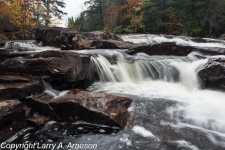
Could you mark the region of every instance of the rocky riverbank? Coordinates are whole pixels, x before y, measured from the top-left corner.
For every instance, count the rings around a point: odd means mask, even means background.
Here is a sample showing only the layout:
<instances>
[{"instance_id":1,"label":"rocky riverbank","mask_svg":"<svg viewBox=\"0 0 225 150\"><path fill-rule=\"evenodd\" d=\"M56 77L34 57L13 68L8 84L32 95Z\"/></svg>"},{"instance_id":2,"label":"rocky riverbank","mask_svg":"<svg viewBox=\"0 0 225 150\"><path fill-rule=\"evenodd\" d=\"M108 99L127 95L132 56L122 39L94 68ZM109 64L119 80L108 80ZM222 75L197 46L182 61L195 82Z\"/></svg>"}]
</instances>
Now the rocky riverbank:
<instances>
[{"instance_id":1,"label":"rocky riverbank","mask_svg":"<svg viewBox=\"0 0 225 150\"><path fill-rule=\"evenodd\" d=\"M181 45L174 42L149 43L141 44L133 43L123 40L121 35L107 34L102 32L80 33L59 28L54 28L50 29L37 29L35 42L14 41L8 42L4 48L0 49L0 132L0 142L4 141L25 127L33 126L44 131L51 121L74 123L81 121L88 122L94 124L102 124L111 127L116 127L117 132L121 129L131 129L131 125L135 125L134 121L145 122L145 117L151 117L147 119L151 124L150 126L157 136L162 136L166 143L157 146L157 139L152 137L154 139L150 147L155 148L161 148L166 145L173 149L177 143L168 143L167 139L170 137L175 141L188 135L188 140L202 148L207 148L198 141L192 140L193 134L198 132L193 130L190 135L185 129L178 133L173 129L167 125L162 125L160 121L175 121L170 119L166 106L171 107L181 103L165 100L159 102L155 99L147 106L148 116L139 117L135 115L141 115L141 112L136 113L132 111L133 104L139 108L140 103L134 102L139 96L133 96L125 94L117 94L86 90L87 88L100 79L99 72L104 77L104 72L100 70L105 68L101 64L95 65L93 63L99 54L107 50L106 58L109 59L110 63L114 64L121 58L117 58L118 51L115 56L113 49L119 49L120 54L124 52L126 63L133 63L137 60L152 62L153 66L148 66L148 69L154 66L155 74L149 71L154 77L153 79L159 80L168 74L174 75L173 80L176 83L180 74L177 68L168 65L170 72L162 75L156 71L166 69L159 65L162 60L169 60L178 59L188 61L191 57L186 57L192 52L201 52L194 55L193 59L203 60L207 58L207 63L197 68L196 71L201 82L201 89L208 89L225 91L225 64L224 62L225 48L216 46L214 47L201 47L190 45ZM37 44L42 42L42 46L51 46L61 48L61 50L40 50ZM190 38L189 41L197 43L216 43L216 41L208 41L204 39ZM121 81L112 65L109 71L116 75L112 80ZM219 41L221 45L225 46L225 42ZM203 134L200 138L208 140ZM212 143L207 146L215 148ZM30 45L25 48L20 45ZM168 37L169 40L177 37ZM8 133L6 137L1 135ZM2 45L7 42L1 41ZM93 50L98 48L99 52ZM140 102L146 103L144 99ZM155 63L159 60L159 64ZM141 111L141 109L136 110Z\"/></svg>"}]
</instances>

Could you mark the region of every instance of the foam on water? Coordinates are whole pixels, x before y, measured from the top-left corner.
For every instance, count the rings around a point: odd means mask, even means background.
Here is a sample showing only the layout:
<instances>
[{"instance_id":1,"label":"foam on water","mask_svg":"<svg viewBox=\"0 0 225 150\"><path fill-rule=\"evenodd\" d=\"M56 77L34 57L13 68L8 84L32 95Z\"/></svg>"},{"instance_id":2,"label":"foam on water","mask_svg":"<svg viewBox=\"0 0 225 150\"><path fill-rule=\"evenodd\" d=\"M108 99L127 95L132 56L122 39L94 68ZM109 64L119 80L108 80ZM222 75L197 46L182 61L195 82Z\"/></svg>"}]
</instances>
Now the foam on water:
<instances>
[{"instance_id":1,"label":"foam on water","mask_svg":"<svg viewBox=\"0 0 225 150\"><path fill-rule=\"evenodd\" d=\"M187 148L191 150L199 150L199 148L198 148L194 145L193 145L190 143L184 140L180 140L178 141L173 141L173 143L177 143L178 144L178 148Z\"/></svg>"},{"instance_id":2,"label":"foam on water","mask_svg":"<svg viewBox=\"0 0 225 150\"><path fill-rule=\"evenodd\" d=\"M143 127L137 125L135 126L134 126L132 130L137 134L142 135L140 136L153 138L156 137L152 134L153 133L147 130Z\"/></svg>"},{"instance_id":3,"label":"foam on water","mask_svg":"<svg viewBox=\"0 0 225 150\"><path fill-rule=\"evenodd\" d=\"M204 39L207 41L203 42L194 42L191 38L185 37L172 37L174 36L167 37L163 35L157 35L143 34L141 35L120 35L121 38L125 41L134 42L132 43L138 44L142 43L149 44L159 44L165 42L173 42L177 44L178 45L187 46L191 46L204 48L208 47L221 48L225 48L225 42L220 40L216 40L207 38Z\"/></svg>"},{"instance_id":4,"label":"foam on water","mask_svg":"<svg viewBox=\"0 0 225 150\"><path fill-rule=\"evenodd\" d=\"M89 90L96 91L102 91L112 93L119 93L135 95L151 99L158 98L168 100L173 100L179 102L176 107L168 109L168 113L174 118L173 114L178 113L182 115L184 121L193 126L199 127L219 133L225 133L225 94L224 92L209 90L202 90L201 85L198 78L197 71L207 62L209 58L199 60L192 55L189 55L187 59L174 59L155 61L143 61L135 60L133 61L127 60L127 57L122 57L120 53L116 59L116 63L112 64L105 58L103 62L98 60L105 57L92 58L98 61L100 66L104 63L104 67L99 67L104 74L102 77L100 73L99 74L100 79L109 77L114 80L101 80L89 88ZM178 78L173 77L174 73L178 75ZM139 132L135 126L135 131ZM179 118L175 119L179 122Z\"/></svg>"}]
</instances>

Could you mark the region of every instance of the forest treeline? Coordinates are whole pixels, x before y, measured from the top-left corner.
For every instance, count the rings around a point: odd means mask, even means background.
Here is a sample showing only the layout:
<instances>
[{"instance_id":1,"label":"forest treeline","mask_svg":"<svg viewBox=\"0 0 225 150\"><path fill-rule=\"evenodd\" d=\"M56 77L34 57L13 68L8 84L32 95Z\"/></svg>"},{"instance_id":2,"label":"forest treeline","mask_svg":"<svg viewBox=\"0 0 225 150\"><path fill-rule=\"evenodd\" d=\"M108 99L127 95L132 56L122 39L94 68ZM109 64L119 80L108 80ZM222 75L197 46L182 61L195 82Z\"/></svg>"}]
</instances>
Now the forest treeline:
<instances>
[{"instance_id":1,"label":"forest treeline","mask_svg":"<svg viewBox=\"0 0 225 150\"><path fill-rule=\"evenodd\" d=\"M68 28L75 28L81 31L86 31L103 30L108 32L123 33L137 33L170 34L177 35L204 36L218 36L225 33L225 0L89 0L85 2L87 10L83 11L78 18L69 18L68 23Z\"/></svg>"},{"instance_id":2,"label":"forest treeline","mask_svg":"<svg viewBox=\"0 0 225 150\"><path fill-rule=\"evenodd\" d=\"M61 18L64 13L64 12L60 9L65 7L65 4L63 0L0 0L0 32L6 31L12 31L24 29L30 29L36 27L46 26L50 26L52 22L55 22L51 19L56 18Z\"/></svg>"}]
</instances>

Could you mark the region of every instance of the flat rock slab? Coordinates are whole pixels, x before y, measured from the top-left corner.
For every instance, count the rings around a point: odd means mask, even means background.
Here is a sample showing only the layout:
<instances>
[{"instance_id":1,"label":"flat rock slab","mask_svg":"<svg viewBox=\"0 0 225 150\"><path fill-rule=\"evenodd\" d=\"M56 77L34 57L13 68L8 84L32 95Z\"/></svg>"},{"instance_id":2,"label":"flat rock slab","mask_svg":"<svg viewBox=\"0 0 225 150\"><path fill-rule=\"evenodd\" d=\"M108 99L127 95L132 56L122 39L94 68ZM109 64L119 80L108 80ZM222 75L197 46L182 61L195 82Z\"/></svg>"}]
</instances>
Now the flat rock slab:
<instances>
[{"instance_id":1,"label":"flat rock slab","mask_svg":"<svg viewBox=\"0 0 225 150\"><path fill-rule=\"evenodd\" d=\"M57 114L62 120L67 121L73 122L75 121L82 120L95 123L103 124L112 126L125 127L129 117L129 114L127 110L132 101L131 99L125 96L119 96L112 94L100 93L90 92L78 90L74 90L62 96L51 100L50 104L51 106Z\"/></svg>"},{"instance_id":2,"label":"flat rock slab","mask_svg":"<svg viewBox=\"0 0 225 150\"><path fill-rule=\"evenodd\" d=\"M76 86L76 82L88 78L91 71L90 68L90 57L86 56L87 57L80 57L80 55L74 52L64 51L46 51L38 53L34 53L34 55L30 55L26 57L20 57L10 58L1 63L0 64L0 75L16 75L20 74L28 76L38 76L45 79L56 89L61 90L70 89Z\"/></svg>"},{"instance_id":3,"label":"flat rock slab","mask_svg":"<svg viewBox=\"0 0 225 150\"><path fill-rule=\"evenodd\" d=\"M1 75L0 78L0 83L12 83L25 82L29 82L31 79L31 77L18 75Z\"/></svg>"},{"instance_id":4,"label":"flat rock slab","mask_svg":"<svg viewBox=\"0 0 225 150\"><path fill-rule=\"evenodd\" d=\"M26 97L31 95L38 94L44 91L44 87L41 81L31 81L29 82L23 82L5 83L0 83L0 100L14 99L18 99ZM21 80L23 78L14 78L15 81ZM4 81L10 81L9 77L8 79L4 78Z\"/></svg>"},{"instance_id":5,"label":"flat rock slab","mask_svg":"<svg viewBox=\"0 0 225 150\"><path fill-rule=\"evenodd\" d=\"M19 49L0 49L0 62L4 62L6 60L10 58L21 57L27 57L31 55L31 53L25 52L20 52L16 51Z\"/></svg>"}]
</instances>

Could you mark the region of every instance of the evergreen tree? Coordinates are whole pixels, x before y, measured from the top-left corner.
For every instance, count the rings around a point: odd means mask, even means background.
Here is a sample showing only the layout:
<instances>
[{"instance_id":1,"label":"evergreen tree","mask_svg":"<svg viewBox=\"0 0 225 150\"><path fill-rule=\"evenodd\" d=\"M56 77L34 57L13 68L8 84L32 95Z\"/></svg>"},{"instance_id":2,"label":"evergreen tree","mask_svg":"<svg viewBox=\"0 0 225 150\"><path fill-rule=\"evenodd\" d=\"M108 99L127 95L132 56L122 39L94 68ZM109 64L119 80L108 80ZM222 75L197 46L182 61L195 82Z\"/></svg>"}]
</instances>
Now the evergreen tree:
<instances>
[{"instance_id":1,"label":"evergreen tree","mask_svg":"<svg viewBox=\"0 0 225 150\"><path fill-rule=\"evenodd\" d=\"M60 20L62 16L60 15L66 14L59 8L64 8L65 6L65 2L62 0L42 0L43 2L43 4L45 8L45 14L43 14L43 17L45 22L45 26L47 26L47 28L50 24L50 19L54 16L59 18Z\"/></svg>"},{"instance_id":2,"label":"evergreen tree","mask_svg":"<svg viewBox=\"0 0 225 150\"><path fill-rule=\"evenodd\" d=\"M79 24L81 31L89 31L100 30L113 31L119 33L135 33L140 32L158 34L172 34L179 35L202 36L217 36L225 32L225 0L122 0L90 0L86 2L88 9L84 11L78 19L77 23Z\"/></svg>"}]
</instances>

